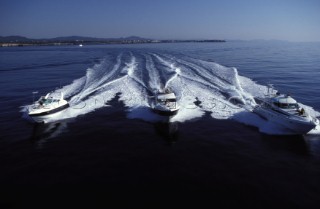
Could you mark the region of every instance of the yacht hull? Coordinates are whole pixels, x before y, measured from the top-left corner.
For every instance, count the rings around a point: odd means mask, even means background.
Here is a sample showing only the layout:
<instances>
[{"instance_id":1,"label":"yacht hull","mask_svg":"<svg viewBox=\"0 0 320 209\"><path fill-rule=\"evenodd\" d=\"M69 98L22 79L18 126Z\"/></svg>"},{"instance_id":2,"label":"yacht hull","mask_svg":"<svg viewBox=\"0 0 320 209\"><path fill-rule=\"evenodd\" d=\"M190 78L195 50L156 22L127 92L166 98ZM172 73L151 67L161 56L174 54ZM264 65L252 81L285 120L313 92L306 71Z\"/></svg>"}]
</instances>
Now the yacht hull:
<instances>
[{"instance_id":1,"label":"yacht hull","mask_svg":"<svg viewBox=\"0 0 320 209\"><path fill-rule=\"evenodd\" d=\"M45 122L49 119L55 117L59 115L66 109L69 107L69 104L66 104L57 108L40 112L34 113L30 112L28 113L29 117L31 117L35 122L40 123Z\"/></svg>"},{"instance_id":2,"label":"yacht hull","mask_svg":"<svg viewBox=\"0 0 320 209\"><path fill-rule=\"evenodd\" d=\"M177 114L179 109L173 110L163 110L155 109L154 107L153 111L158 114L162 116L173 116Z\"/></svg>"},{"instance_id":3,"label":"yacht hull","mask_svg":"<svg viewBox=\"0 0 320 209\"><path fill-rule=\"evenodd\" d=\"M253 110L254 113L267 120L277 124L295 134L305 134L314 129L316 125L313 122L306 119L305 121L301 119L301 120L294 119L289 116L284 115L276 113L272 111L268 110L265 109L260 106L256 106Z\"/></svg>"}]
</instances>

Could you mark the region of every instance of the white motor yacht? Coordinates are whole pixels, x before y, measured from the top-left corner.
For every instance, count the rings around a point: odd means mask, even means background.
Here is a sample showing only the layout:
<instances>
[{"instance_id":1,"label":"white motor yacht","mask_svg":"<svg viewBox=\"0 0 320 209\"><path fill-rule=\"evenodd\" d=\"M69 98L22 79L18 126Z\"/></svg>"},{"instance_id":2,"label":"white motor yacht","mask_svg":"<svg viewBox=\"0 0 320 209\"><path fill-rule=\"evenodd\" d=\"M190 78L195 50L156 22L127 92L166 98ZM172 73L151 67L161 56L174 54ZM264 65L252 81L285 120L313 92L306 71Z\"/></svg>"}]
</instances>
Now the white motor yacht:
<instances>
[{"instance_id":1,"label":"white motor yacht","mask_svg":"<svg viewBox=\"0 0 320 209\"><path fill-rule=\"evenodd\" d=\"M312 117L303 109L305 108L300 107L296 100L289 95L282 94L278 93L274 94L269 93L266 97L262 98L255 98L257 104L252 111L257 114L263 118L267 120L275 123L295 134L305 134L314 129L319 122L318 119Z\"/></svg>"},{"instance_id":2,"label":"white motor yacht","mask_svg":"<svg viewBox=\"0 0 320 209\"><path fill-rule=\"evenodd\" d=\"M36 122L45 122L45 120L51 117L57 116L59 114L64 110L69 107L69 103L63 98L64 96L62 92L54 92L49 93L45 96L41 96L39 100L33 103L28 109L28 115Z\"/></svg>"},{"instance_id":3,"label":"white motor yacht","mask_svg":"<svg viewBox=\"0 0 320 209\"><path fill-rule=\"evenodd\" d=\"M154 112L158 113L159 115L166 116L172 116L176 115L179 110L179 107L176 100L177 100L176 97L175 93L168 88L167 88L163 90L156 91L153 97L154 98L152 103L151 104L151 108L152 108Z\"/></svg>"}]
</instances>

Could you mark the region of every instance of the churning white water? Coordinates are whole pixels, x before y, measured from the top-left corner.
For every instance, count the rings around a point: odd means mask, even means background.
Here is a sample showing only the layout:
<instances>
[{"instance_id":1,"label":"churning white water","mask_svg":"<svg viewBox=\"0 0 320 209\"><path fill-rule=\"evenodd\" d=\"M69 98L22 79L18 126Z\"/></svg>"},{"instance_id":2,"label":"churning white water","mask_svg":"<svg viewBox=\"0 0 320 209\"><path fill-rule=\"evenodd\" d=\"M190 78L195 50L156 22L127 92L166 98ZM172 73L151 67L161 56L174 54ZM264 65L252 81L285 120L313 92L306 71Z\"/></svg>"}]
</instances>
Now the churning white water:
<instances>
[{"instance_id":1,"label":"churning white water","mask_svg":"<svg viewBox=\"0 0 320 209\"><path fill-rule=\"evenodd\" d=\"M261 132L273 134L283 134L284 130L272 124L256 115L250 111L251 107L255 104L254 97L259 96L263 96L267 91L267 87L258 84L248 78L239 75L237 69L233 67L226 67L213 62L206 61L184 56L180 56L168 54L125 52L120 54L114 59L107 57L97 64L87 70L85 76L75 80L71 84L67 85L55 91L62 91L70 104L70 107L57 117L48 119L48 122L69 118L73 118L93 111L100 108L108 108L108 101L114 98L116 94L120 93L120 99L128 109L127 114L127 118L136 118L153 122L158 121L164 118L157 115L150 110L150 97L155 90L165 87L169 87L176 93L180 109L177 115L170 119L173 122L182 122L202 117L206 112L211 114L212 118L219 119L232 119L245 124L258 127ZM315 117L320 115L310 107L301 104L311 115Z\"/></svg>"}]
</instances>

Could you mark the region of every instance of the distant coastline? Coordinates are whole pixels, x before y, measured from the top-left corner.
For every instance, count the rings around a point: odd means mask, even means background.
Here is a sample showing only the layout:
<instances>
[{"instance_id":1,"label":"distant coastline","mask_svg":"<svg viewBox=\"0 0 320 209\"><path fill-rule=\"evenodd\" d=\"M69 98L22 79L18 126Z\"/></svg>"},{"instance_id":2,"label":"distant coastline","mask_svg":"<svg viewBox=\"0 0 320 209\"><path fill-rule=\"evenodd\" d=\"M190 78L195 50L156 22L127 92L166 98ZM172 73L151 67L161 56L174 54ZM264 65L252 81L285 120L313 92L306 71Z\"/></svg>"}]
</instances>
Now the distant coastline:
<instances>
[{"instance_id":1,"label":"distant coastline","mask_svg":"<svg viewBox=\"0 0 320 209\"><path fill-rule=\"evenodd\" d=\"M196 42L226 42L226 40L209 39L189 40L159 40L143 38L137 36L133 36L122 38L95 38L89 37L73 36L61 37L46 39L31 39L21 36L0 36L0 47L12 47L35 46L49 46L72 45L77 45L81 46L86 45L94 45L117 44L134 44L157 43L173 43Z\"/></svg>"}]
</instances>

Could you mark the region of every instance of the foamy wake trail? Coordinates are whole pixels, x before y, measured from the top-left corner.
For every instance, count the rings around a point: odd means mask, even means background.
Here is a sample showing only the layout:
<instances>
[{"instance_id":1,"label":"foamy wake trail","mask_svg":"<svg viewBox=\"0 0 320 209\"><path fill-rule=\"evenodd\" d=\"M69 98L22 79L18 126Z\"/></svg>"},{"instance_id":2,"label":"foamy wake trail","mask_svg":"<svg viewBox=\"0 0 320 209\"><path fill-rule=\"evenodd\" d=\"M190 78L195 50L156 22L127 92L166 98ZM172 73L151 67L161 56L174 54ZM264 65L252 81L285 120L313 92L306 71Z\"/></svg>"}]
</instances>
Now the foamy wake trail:
<instances>
[{"instance_id":1,"label":"foamy wake trail","mask_svg":"<svg viewBox=\"0 0 320 209\"><path fill-rule=\"evenodd\" d=\"M58 90L64 92L66 99L70 102L70 107L58 118L52 118L52 121L76 117L107 106L108 101L114 98L116 94L120 93L120 99L125 105L127 109L128 118L136 118L148 121L154 121L163 120L163 118L153 113L150 109L151 93L160 88L169 87L176 93L180 109L177 115L170 119L173 121L182 122L202 117L206 112L211 114L212 117L218 119L233 119L246 124L258 127L262 132L274 134L282 134L283 132L251 112L250 110L255 103L253 98L259 96L264 96L267 91L267 87L258 84L248 78L239 75L236 68L223 66L216 63L182 56L175 56L168 54L129 52L124 52L112 57L107 57L99 64L94 65L92 68L87 69L85 76L75 80L70 84ZM307 106L301 104L313 117L320 116L320 113Z\"/></svg>"}]
</instances>

